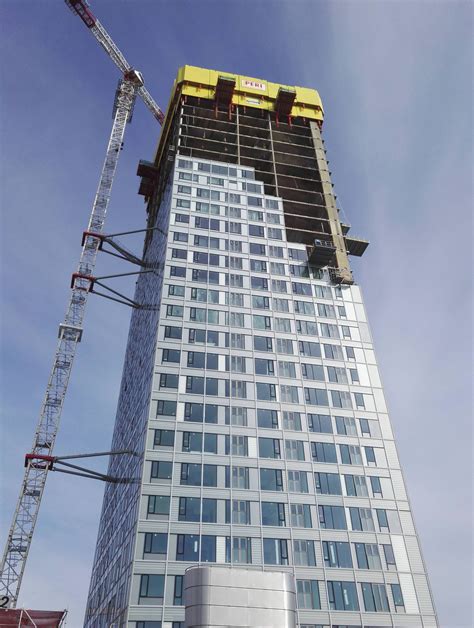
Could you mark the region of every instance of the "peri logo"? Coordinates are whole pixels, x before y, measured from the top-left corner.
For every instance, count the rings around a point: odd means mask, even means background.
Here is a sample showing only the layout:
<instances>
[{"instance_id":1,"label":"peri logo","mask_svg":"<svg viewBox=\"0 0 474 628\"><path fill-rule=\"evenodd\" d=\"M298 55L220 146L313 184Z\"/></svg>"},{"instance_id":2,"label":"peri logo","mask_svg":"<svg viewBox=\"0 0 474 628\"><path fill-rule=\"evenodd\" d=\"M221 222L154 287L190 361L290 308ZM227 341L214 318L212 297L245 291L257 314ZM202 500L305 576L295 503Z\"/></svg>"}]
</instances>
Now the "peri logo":
<instances>
[{"instance_id":1,"label":"peri logo","mask_svg":"<svg viewBox=\"0 0 474 628\"><path fill-rule=\"evenodd\" d=\"M266 91L266 87L265 83L258 81L250 80L246 79L242 79L241 82L241 86L245 88L250 88L262 91Z\"/></svg>"}]
</instances>

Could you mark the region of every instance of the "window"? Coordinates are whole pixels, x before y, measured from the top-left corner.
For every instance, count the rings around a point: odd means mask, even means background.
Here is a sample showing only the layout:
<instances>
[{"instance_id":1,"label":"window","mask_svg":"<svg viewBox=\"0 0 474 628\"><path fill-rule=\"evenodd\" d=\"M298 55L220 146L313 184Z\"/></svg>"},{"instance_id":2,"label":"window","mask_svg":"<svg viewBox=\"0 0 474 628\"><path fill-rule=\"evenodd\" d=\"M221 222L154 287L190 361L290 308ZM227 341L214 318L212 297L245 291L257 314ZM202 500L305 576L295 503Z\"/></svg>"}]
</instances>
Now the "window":
<instances>
[{"instance_id":1,"label":"window","mask_svg":"<svg viewBox=\"0 0 474 628\"><path fill-rule=\"evenodd\" d=\"M335 318L335 311L333 306L332 305L322 304L318 303L317 306L318 312L318 316L328 318Z\"/></svg>"},{"instance_id":2,"label":"window","mask_svg":"<svg viewBox=\"0 0 474 628\"><path fill-rule=\"evenodd\" d=\"M286 275L285 266L285 264L281 262L270 262L270 271L272 275ZM285 293L286 291L286 282L285 284Z\"/></svg>"},{"instance_id":3,"label":"window","mask_svg":"<svg viewBox=\"0 0 474 628\"><path fill-rule=\"evenodd\" d=\"M278 439L262 438L261 437L258 439L259 445L259 456L262 458L266 458L281 459L281 454L280 442Z\"/></svg>"},{"instance_id":4,"label":"window","mask_svg":"<svg viewBox=\"0 0 474 628\"><path fill-rule=\"evenodd\" d=\"M272 565L288 565L288 553L287 540L285 539L263 538L263 545L264 563Z\"/></svg>"},{"instance_id":5,"label":"window","mask_svg":"<svg viewBox=\"0 0 474 628\"><path fill-rule=\"evenodd\" d=\"M163 447L174 448L174 442L175 432L172 430L163 430L159 429L154 431L154 443L153 443L155 447Z\"/></svg>"},{"instance_id":6,"label":"window","mask_svg":"<svg viewBox=\"0 0 474 628\"><path fill-rule=\"evenodd\" d=\"M320 527L324 529L336 529L347 530L347 525L345 515L344 507L340 506L319 505L318 508Z\"/></svg>"},{"instance_id":7,"label":"window","mask_svg":"<svg viewBox=\"0 0 474 628\"><path fill-rule=\"evenodd\" d=\"M312 296L311 285L309 284L292 282L292 290L294 294L310 296Z\"/></svg>"},{"instance_id":8,"label":"window","mask_svg":"<svg viewBox=\"0 0 474 628\"><path fill-rule=\"evenodd\" d=\"M232 380L233 381L226 380L225 385L225 397L231 397L234 399L247 399L247 382Z\"/></svg>"},{"instance_id":9,"label":"window","mask_svg":"<svg viewBox=\"0 0 474 628\"><path fill-rule=\"evenodd\" d=\"M270 301L269 297L266 297L258 295L253 295L252 298L252 307L258 309L270 309Z\"/></svg>"},{"instance_id":10,"label":"window","mask_svg":"<svg viewBox=\"0 0 474 628\"><path fill-rule=\"evenodd\" d=\"M178 521L198 522L200 521L201 509L201 501L199 497L179 497Z\"/></svg>"},{"instance_id":11,"label":"window","mask_svg":"<svg viewBox=\"0 0 474 628\"><path fill-rule=\"evenodd\" d=\"M194 368L205 369L205 358L206 354L203 352L192 351L188 352L187 359L187 366L190 368Z\"/></svg>"},{"instance_id":12,"label":"window","mask_svg":"<svg viewBox=\"0 0 474 628\"><path fill-rule=\"evenodd\" d=\"M354 401L355 399L356 408L360 408L365 409L365 405L364 394L362 393L354 393Z\"/></svg>"},{"instance_id":13,"label":"window","mask_svg":"<svg viewBox=\"0 0 474 628\"><path fill-rule=\"evenodd\" d=\"M177 402L175 401L171 401L159 400L157 404L157 416L176 416Z\"/></svg>"},{"instance_id":14,"label":"window","mask_svg":"<svg viewBox=\"0 0 474 628\"><path fill-rule=\"evenodd\" d=\"M163 349L162 356L162 363L178 363L178 365L180 361L180 357L181 353L180 350L170 349Z\"/></svg>"},{"instance_id":15,"label":"window","mask_svg":"<svg viewBox=\"0 0 474 628\"><path fill-rule=\"evenodd\" d=\"M217 523L217 500L215 499L204 498L202 501L202 522Z\"/></svg>"},{"instance_id":16,"label":"window","mask_svg":"<svg viewBox=\"0 0 474 628\"><path fill-rule=\"evenodd\" d=\"M353 475L343 475L344 479L346 488L346 494L349 496L364 497L368 497L368 492L367 487L366 480L365 476Z\"/></svg>"},{"instance_id":17,"label":"window","mask_svg":"<svg viewBox=\"0 0 474 628\"><path fill-rule=\"evenodd\" d=\"M225 410L225 424L228 425L230 424L233 425L247 426L248 423L247 418L247 408L238 407L234 407L230 408L226 407Z\"/></svg>"},{"instance_id":18,"label":"window","mask_svg":"<svg viewBox=\"0 0 474 628\"><path fill-rule=\"evenodd\" d=\"M267 272L267 265L266 261L254 259L250 259L250 269L251 271L260 272Z\"/></svg>"},{"instance_id":19,"label":"window","mask_svg":"<svg viewBox=\"0 0 474 628\"><path fill-rule=\"evenodd\" d=\"M268 238L271 239L283 240L282 233L282 229L272 227L268 227Z\"/></svg>"},{"instance_id":20,"label":"window","mask_svg":"<svg viewBox=\"0 0 474 628\"><path fill-rule=\"evenodd\" d=\"M199 162L198 165L198 170L204 172L211 172L211 164L202 162ZM190 161L189 163L191 163Z\"/></svg>"},{"instance_id":21,"label":"window","mask_svg":"<svg viewBox=\"0 0 474 628\"><path fill-rule=\"evenodd\" d=\"M330 390L331 398L333 407L350 409L352 408L352 404L351 400L350 393L344 391L340 391Z\"/></svg>"},{"instance_id":22,"label":"window","mask_svg":"<svg viewBox=\"0 0 474 628\"><path fill-rule=\"evenodd\" d=\"M305 460L304 449L303 441L295 440L285 440L285 456L287 460Z\"/></svg>"},{"instance_id":23,"label":"window","mask_svg":"<svg viewBox=\"0 0 474 628\"><path fill-rule=\"evenodd\" d=\"M178 166L179 168L188 169L192 169L193 167L193 163L191 160L187 160L179 159L178 162Z\"/></svg>"},{"instance_id":24,"label":"window","mask_svg":"<svg viewBox=\"0 0 474 628\"><path fill-rule=\"evenodd\" d=\"M315 566L316 562L314 546L314 542L311 540L296 540L296 538L293 542L293 561L295 565L302 566Z\"/></svg>"},{"instance_id":25,"label":"window","mask_svg":"<svg viewBox=\"0 0 474 628\"><path fill-rule=\"evenodd\" d=\"M229 325L235 327L245 327L245 316L243 313L231 311L230 314L229 321Z\"/></svg>"},{"instance_id":26,"label":"window","mask_svg":"<svg viewBox=\"0 0 474 628\"><path fill-rule=\"evenodd\" d=\"M282 473L281 469L270 469L260 468L260 486L261 490L274 491L278 492L283 491L283 484Z\"/></svg>"},{"instance_id":27,"label":"window","mask_svg":"<svg viewBox=\"0 0 474 628\"><path fill-rule=\"evenodd\" d=\"M263 336L254 336L254 350L264 352L273 352L273 342L272 338Z\"/></svg>"},{"instance_id":28,"label":"window","mask_svg":"<svg viewBox=\"0 0 474 628\"><path fill-rule=\"evenodd\" d=\"M375 612L389 612L390 610L386 589L384 584L366 583L361 583L362 592L365 610Z\"/></svg>"},{"instance_id":29,"label":"window","mask_svg":"<svg viewBox=\"0 0 474 628\"><path fill-rule=\"evenodd\" d=\"M315 294L317 298L330 299L332 298L332 295L331 288L327 286L317 285L315 287Z\"/></svg>"},{"instance_id":30,"label":"window","mask_svg":"<svg viewBox=\"0 0 474 628\"><path fill-rule=\"evenodd\" d=\"M357 369L355 368L351 368L350 367L349 372L351 379L351 383L354 384L360 384L360 381Z\"/></svg>"},{"instance_id":31,"label":"window","mask_svg":"<svg viewBox=\"0 0 474 628\"><path fill-rule=\"evenodd\" d=\"M308 414L307 417L308 424L308 428L310 432L321 433L333 433L332 430L331 418L329 415L315 414Z\"/></svg>"},{"instance_id":32,"label":"window","mask_svg":"<svg viewBox=\"0 0 474 628\"><path fill-rule=\"evenodd\" d=\"M280 280L272 279L271 285L274 292L281 293L287 293L287 282L283 280Z\"/></svg>"},{"instance_id":33,"label":"window","mask_svg":"<svg viewBox=\"0 0 474 628\"><path fill-rule=\"evenodd\" d=\"M179 185L178 186L178 190L177 188L178 193L185 194L191 194L191 186Z\"/></svg>"},{"instance_id":34,"label":"window","mask_svg":"<svg viewBox=\"0 0 474 628\"><path fill-rule=\"evenodd\" d=\"M167 480L171 481L172 473L172 462L164 461L152 461L151 468L151 480L156 479L163 480Z\"/></svg>"},{"instance_id":35,"label":"window","mask_svg":"<svg viewBox=\"0 0 474 628\"><path fill-rule=\"evenodd\" d=\"M216 537L212 536L204 535L200 538L199 535L179 534L177 536L176 553L176 561L192 561L211 562L215 562L216 556Z\"/></svg>"},{"instance_id":36,"label":"window","mask_svg":"<svg viewBox=\"0 0 474 628\"><path fill-rule=\"evenodd\" d=\"M276 340L277 346L277 352L280 353L289 355L293 355L294 354L293 347L293 341L288 339L281 338L277 338Z\"/></svg>"},{"instance_id":37,"label":"window","mask_svg":"<svg viewBox=\"0 0 474 628\"><path fill-rule=\"evenodd\" d=\"M342 361L344 359L343 357L342 348L338 345L327 344L323 344L325 358L334 360L338 360Z\"/></svg>"},{"instance_id":38,"label":"window","mask_svg":"<svg viewBox=\"0 0 474 628\"><path fill-rule=\"evenodd\" d=\"M144 555L148 554L152 554L155 560L165 559L167 554L167 541L168 535L164 533L145 533L144 544Z\"/></svg>"},{"instance_id":39,"label":"window","mask_svg":"<svg viewBox=\"0 0 474 628\"><path fill-rule=\"evenodd\" d=\"M297 431L302 431L301 418L301 413L297 412L289 411L283 411L283 425L284 429L288 430Z\"/></svg>"},{"instance_id":40,"label":"window","mask_svg":"<svg viewBox=\"0 0 474 628\"><path fill-rule=\"evenodd\" d=\"M250 243L249 248L250 255L251 254L266 256L266 248L264 244L256 243Z\"/></svg>"},{"instance_id":41,"label":"window","mask_svg":"<svg viewBox=\"0 0 474 628\"><path fill-rule=\"evenodd\" d=\"M232 466L232 468L226 467L226 472L225 484L227 488L231 487L234 488L249 489L249 469L245 467ZM232 469L232 472L229 470Z\"/></svg>"},{"instance_id":42,"label":"window","mask_svg":"<svg viewBox=\"0 0 474 628\"><path fill-rule=\"evenodd\" d=\"M274 429L278 429L278 412L275 410L261 409L257 409L257 421L258 427L263 428Z\"/></svg>"},{"instance_id":43,"label":"window","mask_svg":"<svg viewBox=\"0 0 474 628\"><path fill-rule=\"evenodd\" d=\"M354 582L334 581L327 581L329 608L332 610L359 610L359 605L357 595L356 587Z\"/></svg>"},{"instance_id":44,"label":"window","mask_svg":"<svg viewBox=\"0 0 474 628\"><path fill-rule=\"evenodd\" d=\"M298 387L290 385L280 384L280 396L282 402L293 403L299 403L299 398Z\"/></svg>"},{"instance_id":45,"label":"window","mask_svg":"<svg viewBox=\"0 0 474 628\"><path fill-rule=\"evenodd\" d=\"M174 259L180 259L187 260L187 250L185 249L177 249L173 248L171 254L172 252L171 257Z\"/></svg>"},{"instance_id":46,"label":"window","mask_svg":"<svg viewBox=\"0 0 474 628\"><path fill-rule=\"evenodd\" d=\"M318 336L317 323L313 321L297 320L296 323L296 328L297 332L303 335L307 335L315 337Z\"/></svg>"},{"instance_id":47,"label":"window","mask_svg":"<svg viewBox=\"0 0 474 628\"><path fill-rule=\"evenodd\" d=\"M370 482L372 490L372 494L374 498L378 498L376 497L382 498L383 496L381 483L380 478L375 476L371 476L370 478Z\"/></svg>"},{"instance_id":48,"label":"window","mask_svg":"<svg viewBox=\"0 0 474 628\"><path fill-rule=\"evenodd\" d=\"M376 509L376 512L379 530L381 532L390 532L396 534L401 532L400 522L398 514L396 510Z\"/></svg>"},{"instance_id":49,"label":"window","mask_svg":"<svg viewBox=\"0 0 474 628\"><path fill-rule=\"evenodd\" d=\"M296 580L297 594L297 605L299 609L321 609L320 603L319 588L318 581L314 580Z\"/></svg>"},{"instance_id":50,"label":"window","mask_svg":"<svg viewBox=\"0 0 474 628\"><path fill-rule=\"evenodd\" d=\"M190 403L185 403L184 420L191 422L203 422L203 420L207 423L217 423L218 406L211 404Z\"/></svg>"},{"instance_id":51,"label":"window","mask_svg":"<svg viewBox=\"0 0 474 628\"><path fill-rule=\"evenodd\" d=\"M243 288L243 277L242 275L234 274L230 273L226 278L226 282L230 287L234 287Z\"/></svg>"},{"instance_id":52,"label":"window","mask_svg":"<svg viewBox=\"0 0 474 628\"><path fill-rule=\"evenodd\" d=\"M232 218L238 218L240 219L242 217L241 212L241 208L237 207L230 207L226 208L226 215Z\"/></svg>"},{"instance_id":53,"label":"window","mask_svg":"<svg viewBox=\"0 0 474 628\"><path fill-rule=\"evenodd\" d=\"M275 323L275 331L279 332L290 333L291 333L291 323L290 319L278 317L274 319Z\"/></svg>"},{"instance_id":54,"label":"window","mask_svg":"<svg viewBox=\"0 0 474 628\"><path fill-rule=\"evenodd\" d=\"M324 389L318 389L308 388L304 387L305 396L305 400L308 405L325 406L329 406L327 391Z\"/></svg>"},{"instance_id":55,"label":"window","mask_svg":"<svg viewBox=\"0 0 474 628\"><path fill-rule=\"evenodd\" d=\"M227 523L240 524L245 525L250 524L250 502L242 500L225 500L225 522Z\"/></svg>"},{"instance_id":56,"label":"window","mask_svg":"<svg viewBox=\"0 0 474 628\"><path fill-rule=\"evenodd\" d=\"M176 285L168 285L168 296L183 297L185 296L185 290L184 286Z\"/></svg>"},{"instance_id":57,"label":"window","mask_svg":"<svg viewBox=\"0 0 474 628\"><path fill-rule=\"evenodd\" d=\"M347 360L355 360L355 351L353 347L345 347L346 354L347 358Z\"/></svg>"},{"instance_id":58,"label":"window","mask_svg":"<svg viewBox=\"0 0 474 628\"><path fill-rule=\"evenodd\" d=\"M314 342L302 341L298 341L300 355L304 355L310 357L321 357L321 352L319 343Z\"/></svg>"},{"instance_id":59,"label":"window","mask_svg":"<svg viewBox=\"0 0 474 628\"><path fill-rule=\"evenodd\" d=\"M265 201L265 207L268 209L278 209L278 201L273 199L270 199L266 198Z\"/></svg>"},{"instance_id":60,"label":"window","mask_svg":"<svg viewBox=\"0 0 474 628\"><path fill-rule=\"evenodd\" d=\"M323 554L325 566L332 568L352 568L352 560L349 542L329 541L323 541Z\"/></svg>"},{"instance_id":61,"label":"window","mask_svg":"<svg viewBox=\"0 0 474 628\"><path fill-rule=\"evenodd\" d=\"M196 486L201 486L201 464L182 463L181 468L180 481L181 485ZM202 486L217 486L217 466L213 465L203 465L203 471Z\"/></svg>"},{"instance_id":62,"label":"window","mask_svg":"<svg viewBox=\"0 0 474 628\"><path fill-rule=\"evenodd\" d=\"M310 316L314 316L315 312L313 303L312 302L300 301L295 301L295 312L306 315Z\"/></svg>"},{"instance_id":63,"label":"window","mask_svg":"<svg viewBox=\"0 0 474 628\"><path fill-rule=\"evenodd\" d=\"M182 223L189 224L189 215L177 213L175 215L175 223Z\"/></svg>"},{"instance_id":64,"label":"window","mask_svg":"<svg viewBox=\"0 0 474 628\"><path fill-rule=\"evenodd\" d=\"M279 246L271 245L269 245L269 257L282 258L284 257L283 248Z\"/></svg>"},{"instance_id":65,"label":"window","mask_svg":"<svg viewBox=\"0 0 474 628\"><path fill-rule=\"evenodd\" d=\"M230 347L235 348L241 349L245 349L245 335L240 333L236 333L232 332L234 333L230 333ZM227 333L225 337L226 341L225 347L229 347L229 334Z\"/></svg>"},{"instance_id":66,"label":"window","mask_svg":"<svg viewBox=\"0 0 474 628\"><path fill-rule=\"evenodd\" d=\"M260 277L253 277L252 275L251 280L251 288L257 290L268 290L268 279Z\"/></svg>"},{"instance_id":67,"label":"window","mask_svg":"<svg viewBox=\"0 0 474 628\"><path fill-rule=\"evenodd\" d=\"M231 372L238 373L246 373L246 358L241 356L230 355L232 356L225 356L226 370Z\"/></svg>"},{"instance_id":68,"label":"window","mask_svg":"<svg viewBox=\"0 0 474 628\"><path fill-rule=\"evenodd\" d=\"M375 529L372 515L372 511L368 508L362 508L350 507L349 510L350 514L351 524L352 530L361 531L374 531Z\"/></svg>"},{"instance_id":69,"label":"window","mask_svg":"<svg viewBox=\"0 0 474 628\"><path fill-rule=\"evenodd\" d=\"M247 213L248 219L249 220L258 222L262 222L264 219L264 213L260 211L252 210L249 209ZM262 201L260 200L262 199L257 199L258 200Z\"/></svg>"},{"instance_id":70,"label":"window","mask_svg":"<svg viewBox=\"0 0 474 628\"><path fill-rule=\"evenodd\" d=\"M358 568L361 569L382 569L382 567L378 547L376 544L362 543L354 543L356 553Z\"/></svg>"},{"instance_id":71,"label":"window","mask_svg":"<svg viewBox=\"0 0 474 628\"><path fill-rule=\"evenodd\" d=\"M383 544L382 546L387 569L390 570L396 570L396 563L392 545L388 544Z\"/></svg>"},{"instance_id":72,"label":"window","mask_svg":"<svg viewBox=\"0 0 474 628\"><path fill-rule=\"evenodd\" d=\"M289 256L290 259L302 261L307 261L307 256L306 249L297 249L289 248L288 252Z\"/></svg>"},{"instance_id":73,"label":"window","mask_svg":"<svg viewBox=\"0 0 474 628\"><path fill-rule=\"evenodd\" d=\"M362 465L362 458L359 446L349 445L339 445L340 451L341 460L342 464L355 465Z\"/></svg>"},{"instance_id":74,"label":"window","mask_svg":"<svg viewBox=\"0 0 474 628\"><path fill-rule=\"evenodd\" d=\"M186 376L186 392L194 394L204 394L204 377Z\"/></svg>"},{"instance_id":75,"label":"window","mask_svg":"<svg viewBox=\"0 0 474 628\"><path fill-rule=\"evenodd\" d=\"M253 315L253 328L259 330L264 330L271 329L271 319L269 316Z\"/></svg>"},{"instance_id":76,"label":"window","mask_svg":"<svg viewBox=\"0 0 474 628\"><path fill-rule=\"evenodd\" d=\"M404 601L400 585L398 584L390 584L391 588L393 601L395 608L395 613L405 613L405 608Z\"/></svg>"},{"instance_id":77,"label":"window","mask_svg":"<svg viewBox=\"0 0 474 628\"><path fill-rule=\"evenodd\" d=\"M316 493L320 494L337 495L342 495L342 489L339 474L329 473L317 472L314 473L315 481Z\"/></svg>"},{"instance_id":78,"label":"window","mask_svg":"<svg viewBox=\"0 0 474 628\"><path fill-rule=\"evenodd\" d=\"M256 382L257 398L259 400L266 400L275 401L277 397L276 394L276 386L273 384L262 383Z\"/></svg>"},{"instance_id":79,"label":"window","mask_svg":"<svg viewBox=\"0 0 474 628\"><path fill-rule=\"evenodd\" d=\"M231 454L237 456L248 456L248 436L232 435L225 435L225 454L227 455Z\"/></svg>"},{"instance_id":80,"label":"window","mask_svg":"<svg viewBox=\"0 0 474 628\"><path fill-rule=\"evenodd\" d=\"M328 376L328 381L343 384L347 384L348 382L347 376L345 368L327 366Z\"/></svg>"},{"instance_id":81,"label":"window","mask_svg":"<svg viewBox=\"0 0 474 628\"><path fill-rule=\"evenodd\" d=\"M250 206L262 207L263 206L263 202L262 198L258 197L248 196L247 199L247 204ZM254 184L247 184L247 190L250 191L250 186L252 186L257 189L251 191L255 191L259 192L260 191L259 186L258 186ZM251 212L253 213L257 213L262 215L263 218L263 212ZM249 211L249 215L251 213L250 209Z\"/></svg>"},{"instance_id":82,"label":"window","mask_svg":"<svg viewBox=\"0 0 474 628\"><path fill-rule=\"evenodd\" d=\"M287 299L277 298L273 298L272 301L273 306L273 310L276 312L288 312L290 311L289 306L289 302Z\"/></svg>"},{"instance_id":83,"label":"window","mask_svg":"<svg viewBox=\"0 0 474 628\"><path fill-rule=\"evenodd\" d=\"M265 230L263 226L257 225L249 224L248 229L249 236L260 237L265 237Z\"/></svg>"},{"instance_id":84,"label":"window","mask_svg":"<svg viewBox=\"0 0 474 628\"><path fill-rule=\"evenodd\" d=\"M336 421L336 425L337 433L342 435L351 436L357 436L357 431L356 426L355 419L350 417L342 417L339 416L335 417Z\"/></svg>"},{"instance_id":85,"label":"window","mask_svg":"<svg viewBox=\"0 0 474 628\"><path fill-rule=\"evenodd\" d=\"M251 538L243 537L226 537L226 563L247 564L252 564L251 543Z\"/></svg>"},{"instance_id":86,"label":"window","mask_svg":"<svg viewBox=\"0 0 474 628\"><path fill-rule=\"evenodd\" d=\"M321 365L309 364L304 363L300 366L302 367L302 372L303 378L315 381L325 381L324 373L324 369Z\"/></svg>"},{"instance_id":87,"label":"window","mask_svg":"<svg viewBox=\"0 0 474 628\"><path fill-rule=\"evenodd\" d=\"M295 527L310 528L312 527L312 523L310 506L307 504L290 504L290 509L291 525Z\"/></svg>"},{"instance_id":88,"label":"window","mask_svg":"<svg viewBox=\"0 0 474 628\"><path fill-rule=\"evenodd\" d=\"M178 198L176 201L176 207L181 208L185 208L189 209L191 205L190 200L186 199L182 199Z\"/></svg>"},{"instance_id":89,"label":"window","mask_svg":"<svg viewBox=\"0 0 474 628\"><path fill-rule=\"evenodd\" d=\"M148 500L147 515L158 515L164 518L168 518L169 514L170 504L170 496L153 495L149 495Z\"/></svg>"},{"instance_id":90,"label":"window","mask_svg":"<svg viewBox=\"0 0 474 628\"><path fill-rule=\"evenodd\" d=\"M341 329L343 338L348 339L346 338L350 339L351 337L351 329L350 327L345 325L341 325Z\"/></svg>"},{"instance_id":91,"label":"window","mask_svg":"<svg viewBox=\"0 0 474 628\"><path fill-rule=\"evenodd\" d=\"M187 233L179 232L174 232L173 235L173 241L176 242L188 242L188 235Z\"/></svg>"},{"instance_id":92,"label":"window","mask_svg":"<svg viewBox=\"0 0 474 628\"><path fill-rule=\"evenodd\" d=\"M183 575L175 575L174 578L173 602L173 605L178 606L183 606ZM175 628L175 624L182 622L172 622L172 628Z\"/></svg>"},{"instance_id":93,"label":"window","mask_svg":"<svg viewBox=\"0 0 474 628\"><path fill-rule=\"evenodd\" d=\"M140 598L154 598L158 604L163 602L164 586L164 575L147 574L140 576L140 585L139 594Z\"/></svg>"},{"instance_id":94,"label":"window","mask_svg":"<svg viewBox=\"0 0 474 628\"><path fill-rule=\"evenodd\" d=\"M336 449L334 443L315 442L311 442L311 451L313 460L316 462L337 463Z\"/></svg>"},{"instance_id":95,"label":"window","mask_svg":"<svg viewBox=\"0 0 474 628\"><path fill-rule=\"evenodd\" d=\"M320 323L321 336L328 338L339 338L339 331L337 325L333 324L324 323Z\"/></svg>"},{"instance_id":96,"label":"window","mask_svg":"<svg viewBox=\"0 0 474 628\"><path fill-rule=\"evenodd\" d=\"M288 491L295 493L308 493L308 489L307 472L291 470L287 470L288 478Z\"/></svg>"},{"instance_id":97,"label":"window","mask_svg":"<svg viewBox=\"0 0 474 628\"><path fill-rule=\"evenodd\" d=\"M244 305L244 295L240 293L230 292L232 293L225 295L229 297L228 300L229 305L237 307L243 307Z\"/></svg>"},{"instance_id":98,"label":"window","mask_svg":"<svg viewBox=\"0 0 474 628\"><path fill-rule=\"evenodd\" d=\"M262 525L267 526L285 526L285 509L283 503L267 502L261 502L261 509Z\"/></svg>"},{"instance_id":99,"label":"window","mask_svg":"<svg viewBox=\"0 0 474 628\"><path fill-rule=\"evenodd\" d=\"M176 339L181 339L182 337L182 328L178 327L170 326L165 326L165 333L164 335L167 340L167 338Z\"/></svg>"}]
</instances>

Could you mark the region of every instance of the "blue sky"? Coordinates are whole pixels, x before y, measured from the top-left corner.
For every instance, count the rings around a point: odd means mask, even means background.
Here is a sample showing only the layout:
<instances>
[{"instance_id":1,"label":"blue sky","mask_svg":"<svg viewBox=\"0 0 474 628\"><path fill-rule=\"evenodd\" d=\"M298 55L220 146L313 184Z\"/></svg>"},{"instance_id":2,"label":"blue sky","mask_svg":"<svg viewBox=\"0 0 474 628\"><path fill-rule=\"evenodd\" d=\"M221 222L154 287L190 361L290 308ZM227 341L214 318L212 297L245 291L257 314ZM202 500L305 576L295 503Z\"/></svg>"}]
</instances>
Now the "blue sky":
<instances>
[{"instance_id":1,"label":"blue sky","mask_svg":"<svg viewBox=\"0 0 474 628\"><path fill-rule=\"evenodd\" d=\"M95 0L92 8L131 62L144 73L149 91L164 108L178 66L188 63L319 89L326 111L324 134L338 199L355 233L372 241L365 256L355 264L355 275L363 288L400 455L442 628L471 627L470 580L472 489L471 339L472 81L472 5L466 1L410 2L207 1ZM0 6L1 30L1 190L2 388L0 541L3 545L23 473L22 456L29 450L55 346L57 327L65 311L70 276L76 265L111 126L111 113L118 72L78 18L73 17L62 1L2 0ZM50 474L23 585L21 603L34 608L70 608L70 627L81 626L104 487L91 481ZM130 311L93 296L89 302L84 336L73 373L56 450L56 454L106 450L110 445ZM107 229L111 232L144 227L145 213L135 174L138 159L151 159L160 129L142 103L137 103L133 123L129 126L115 182ZM98 273L122 272L107 259L99 259Z\"/></svg>"}]
</instances>

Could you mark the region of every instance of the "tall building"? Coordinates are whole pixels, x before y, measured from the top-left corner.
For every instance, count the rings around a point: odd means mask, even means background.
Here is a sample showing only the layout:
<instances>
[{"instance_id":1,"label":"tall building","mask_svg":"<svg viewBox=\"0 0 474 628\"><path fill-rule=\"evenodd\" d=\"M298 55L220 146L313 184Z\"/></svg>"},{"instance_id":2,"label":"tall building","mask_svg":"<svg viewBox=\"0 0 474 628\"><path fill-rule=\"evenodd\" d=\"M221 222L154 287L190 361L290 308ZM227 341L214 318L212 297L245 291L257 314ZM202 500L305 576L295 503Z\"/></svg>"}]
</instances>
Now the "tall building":
<instances>
[{"instance_id":1,"label":"tall building","mask_svg":"<svg viewBox=\"0 0 474 628\"><path fill-rule=\"evenodd\" d=\"M113 441L115 450L133 449L138 455L113 459L109 472L125 481L106 487L85 621L86 627L179 628L184 627L183 576L187 568L201 563L293 574L296 586L299 628L435 628L438 624L390 424L360 287L354 281L348 255L362 255L369 243L349 235L349 225L340 221L321 132L324 111L317 91L186 66L178 72L154 162L140 162L141 190L147 201L148 229L144 247L145 271L137 283L135 301L143 306L132 315Z\"/></svg>"}]
</instances>

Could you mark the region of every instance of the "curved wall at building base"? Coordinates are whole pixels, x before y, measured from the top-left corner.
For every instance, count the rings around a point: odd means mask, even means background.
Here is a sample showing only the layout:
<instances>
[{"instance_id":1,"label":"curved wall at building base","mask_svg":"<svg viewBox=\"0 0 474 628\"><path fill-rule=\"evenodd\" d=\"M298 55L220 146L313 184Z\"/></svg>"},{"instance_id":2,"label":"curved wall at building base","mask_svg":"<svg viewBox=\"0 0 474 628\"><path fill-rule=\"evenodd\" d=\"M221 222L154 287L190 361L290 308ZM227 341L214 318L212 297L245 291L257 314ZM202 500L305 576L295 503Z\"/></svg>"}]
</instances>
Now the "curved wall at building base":
<instances>
[{"instance_id":1,"label":"curved wall at building base","mask_svg":"<svg viewBox=\"0 0 474 628\"><path fill-rule=\"evenodd\" d=\"M296 628L296 596L294 579L290 573L274 571L260 571L241 568L228 568L212 566L199 566L188 569L185 574L184 582L185 628L260 628L267 627Z\"/></svg>"}]
</instances>

